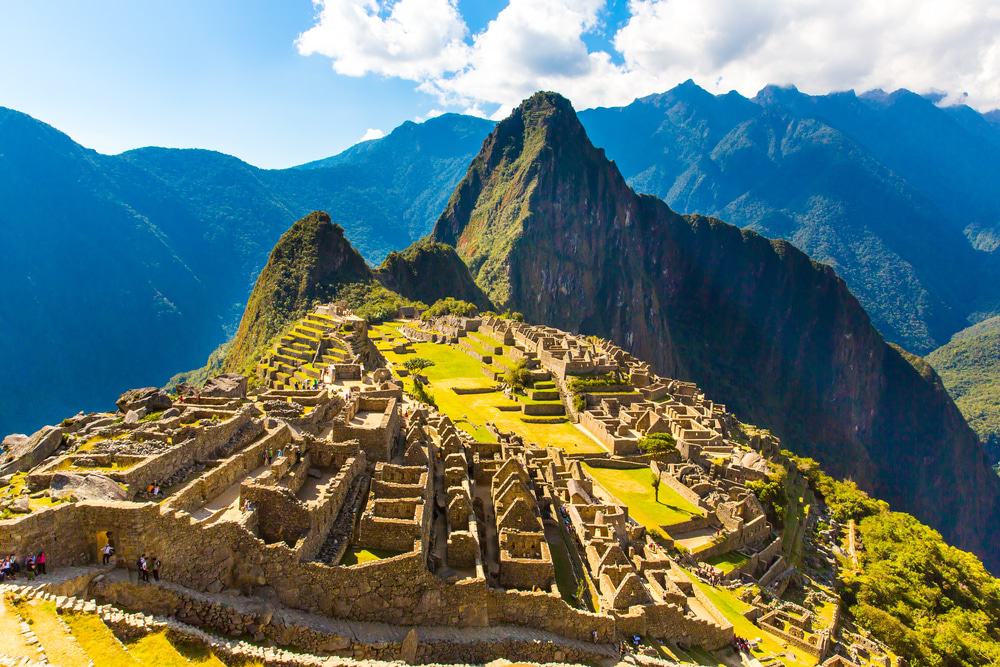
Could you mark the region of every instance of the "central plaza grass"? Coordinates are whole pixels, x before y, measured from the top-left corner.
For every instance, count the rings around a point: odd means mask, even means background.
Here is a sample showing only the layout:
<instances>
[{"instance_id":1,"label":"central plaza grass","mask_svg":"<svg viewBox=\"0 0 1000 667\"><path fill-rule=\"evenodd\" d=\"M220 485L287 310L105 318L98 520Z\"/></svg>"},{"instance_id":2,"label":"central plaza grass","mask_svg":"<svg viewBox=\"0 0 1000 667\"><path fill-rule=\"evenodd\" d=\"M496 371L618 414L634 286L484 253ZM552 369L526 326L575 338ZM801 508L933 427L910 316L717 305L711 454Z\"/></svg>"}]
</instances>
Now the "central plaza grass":
<instances>
[{"instance_id":1,"label":"central plaza grass","mask_svg":"<svg viewBox=\"0 0 1000 667\"><path fill-rule=\"evenodd\" d=\"M652 474L649 468L629 469L621 470L617 469L593 467L585 463L584 467L593 478L620 502L629 507L629 515L649 530L665 535L661 527L674 525L703 514L699 508L665 484L660 483L658 501L651 483Z\"/></svg>"},{"instance_id":2,"label":"central plaza grass","mask_svg":"<svg viewBox=\"0 0 1000 667\"><path fill-rule=\"evenodd\" d=\"M544 446L556 446L571 454L586 453L604 453L604 449L596 442L567 421L553 424L527 423L521 420L522 411L501 411L500 407L518 408L519 404L506 398L501 391L470 394L457 394L453 389L489 388L495 384L484 372L482 363L451 344L415 343L411 345L412 353L400 354L392 350L393 342L401 338L398 333L398 323L387 323L372 328L370 335L378 339L375 344L389 362L400 368L407 359L419 357L431 360L435 364L420 371L429 381L428 392L436 402L439 410L480 441L489 440L485 424L492 421L501 430L516 433L529 442ZM404 377L404 386L408 391L412 389L412 379Z\"/></svg>"}]
</instances>

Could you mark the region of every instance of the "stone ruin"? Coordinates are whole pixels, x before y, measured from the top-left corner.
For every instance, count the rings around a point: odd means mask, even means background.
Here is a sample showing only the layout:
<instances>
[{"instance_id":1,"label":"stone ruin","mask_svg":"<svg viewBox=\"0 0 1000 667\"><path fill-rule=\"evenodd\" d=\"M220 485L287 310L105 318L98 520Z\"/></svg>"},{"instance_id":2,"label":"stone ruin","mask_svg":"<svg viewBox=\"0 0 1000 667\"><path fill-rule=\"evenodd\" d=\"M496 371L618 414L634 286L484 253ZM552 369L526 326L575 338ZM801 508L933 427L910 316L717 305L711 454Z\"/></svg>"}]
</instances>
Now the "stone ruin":
<instances>
[{"instance_id":1,"label":"stone ruin","mask_svg":"<svg viewBox=\"0 0 1000 667\"><path fill-rule=\"evenodd\" d=\"M244 377L224 376L174 397L148 388L124 395L120 412L79 415L29 437L11 438L0 462L0 475L22 474L31 492L57 493L97 475L121 491L117 498L70 499L0 521L0 549L17 552L44 547L53 566L97 566L104 543L116 546L116 567L90 588L106 602L157 607L169 595L211 606L213 618L229 613L236 601L266 601L289 619L298 614L340 622L383 623L389 636L399 627L462 627L471 652L485 640L477 630L517 626L533 640L511 647L511 658L600 660L612 642L634 634L713 649L730 643L734 629L670 554L597 485L576 457L499 432L497 442L477 442L445 416L402 395L399 380L384 368L360 369L368 353L367 326L338 305L320 307L296 325L259 369L263 387L248 387ZM518 349L537 371L553 378L560 396L573 376L614 373L629 385L617 397L587 398L578 422L608 448L608 457L646 466L706 511L705 523L721 538L717 549L747 548L763 554L755 566L770 572L780 555L762 509L744 485L767 474L767 459L732 440L733 418L688 383L657 377L648 367L608 342L488 316L433 323L449 338L476 328ZM556 551L580 565L571 577L591 584L599 600L599 613L565 602L556 581ZM386 655L359 637L321 644L309 633L282 630L303 648L355 656ZM162 561L163 589L132 583L127 570L140 553L155 553ZM636 442L649 433L669 433L677 440L677 456L650 460L639 455ZM421 654L429 660L455 654L427 639ZM347 564L362 551L370 559ZM254 628L267 638L267 623Z\"/></svg>"}]
</instances>

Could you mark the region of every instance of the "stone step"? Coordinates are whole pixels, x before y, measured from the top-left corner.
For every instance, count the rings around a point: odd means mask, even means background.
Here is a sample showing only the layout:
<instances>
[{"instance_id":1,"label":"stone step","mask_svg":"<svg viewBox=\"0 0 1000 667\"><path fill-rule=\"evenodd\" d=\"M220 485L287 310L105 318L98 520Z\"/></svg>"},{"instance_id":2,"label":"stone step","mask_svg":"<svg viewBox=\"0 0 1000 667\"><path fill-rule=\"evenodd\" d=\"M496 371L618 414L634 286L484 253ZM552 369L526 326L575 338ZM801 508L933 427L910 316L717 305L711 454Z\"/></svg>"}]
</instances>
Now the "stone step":
<instances>
[{"instance_id":1,"label":"stone step","mask_svg":"<svg viewBox=\"0 0 1000 667\"><path fill-rule=\"evenodd\" d=\"M18 661L32 663L40 662L44 664L45 656L38 641L31 631L30 625L22 619L14 605L4 597L0 597L0 655Z\"/></svg>"},{"instance_id":2,"label":"stone step","mask_svg":"<svg viewBox=\"0 0 1000 667\"><path fill-rule=\"evenodd\" d=\"M31 626L31 630L37 638L48 661L62 667L89 667L92 663L91 658L78 642L70 630L57 613L55 604L52 600L40 598L21 604L19 611Z\"/></svg>"}]
</instances>

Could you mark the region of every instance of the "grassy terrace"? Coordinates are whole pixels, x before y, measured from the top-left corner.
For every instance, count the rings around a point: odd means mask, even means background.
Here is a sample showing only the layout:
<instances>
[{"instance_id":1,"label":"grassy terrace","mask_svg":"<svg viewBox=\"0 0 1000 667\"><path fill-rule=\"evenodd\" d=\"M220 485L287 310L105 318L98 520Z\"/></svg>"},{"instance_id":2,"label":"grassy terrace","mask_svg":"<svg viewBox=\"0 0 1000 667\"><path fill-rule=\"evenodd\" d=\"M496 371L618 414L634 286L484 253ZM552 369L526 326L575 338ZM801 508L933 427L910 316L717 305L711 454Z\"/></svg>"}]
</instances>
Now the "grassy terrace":
<instances>
[{"instance_id":1,"label":"grassy terrace","mask_svg":"<svg viewBox=\"0 0 1000 667\"><path fill-rule=\"evenodd\" d=\"M557 446L570 453L604 453L604 448L568 422L549 424L527 423L521 420L520 404L508 399L499 391L459 395L453 388L490 388L494 384L483 371L485 365L451 344L413 343L411 354L399 354L392 351L392 341L400 337L398 333L399 323L388 323L371 328L370 336L377 339L375 344L388 361L400 366L407 358L420 357L433 361L434 365L420 372L430 380L428 391L436 402L440 411L448 415L458 425L481 441L492 441L492 437L485 428L487 421L496 424L500 429L517 433L528 441L544 446ZM412 380L404 377L404 385L408 391L412 389ZM512 408L503 412L500 407Z\"/></svg>"},{"instance_id":2,"label":"grassy terrace","mask_svg":"<svg viewBox=\"0 0 1000 667\"><path fill-rule=\"evenodd\" d=\"M739 599L733 592L726 589L712 586L701 581L689 574L689 576L694 583L726 618L733 624L736 635L750 640L760 639L758 650L753 654L760 660L769 654L773 655L790 667L804 667L818 664L816 659L804 651L789 644L786 648L784 640L771 634L755 625L745 617L744 613L750 610L751 606Z\"/></svg>"},{"instance_id":3,"label":"grassy terrace","mask_svg":"<svg viewBox=\"0 0 1000 667\"><path fill-rule=\"evenodd\" d=\"M736 568L748 562L749 558L742 554L735 551L717 555L707 559L706 562L717 568L725 574L731 572Z\"/></svg>"},{"instance_id":4,"label":"grassy terrace","mask_svg":"<svg viewBox=\"0 0 1000 667\"><path fill-rule=\"evenodd\" d=\"M629 508L629 515L648 529L664 536L663 526L670 526L686 521L694 516L703 515L702 510L666 485L661 483L657 500L651 483L652 473L648 468L624 470L594 467L584 464L588 473L610 493Z\"/></svg>"}]
</instances>

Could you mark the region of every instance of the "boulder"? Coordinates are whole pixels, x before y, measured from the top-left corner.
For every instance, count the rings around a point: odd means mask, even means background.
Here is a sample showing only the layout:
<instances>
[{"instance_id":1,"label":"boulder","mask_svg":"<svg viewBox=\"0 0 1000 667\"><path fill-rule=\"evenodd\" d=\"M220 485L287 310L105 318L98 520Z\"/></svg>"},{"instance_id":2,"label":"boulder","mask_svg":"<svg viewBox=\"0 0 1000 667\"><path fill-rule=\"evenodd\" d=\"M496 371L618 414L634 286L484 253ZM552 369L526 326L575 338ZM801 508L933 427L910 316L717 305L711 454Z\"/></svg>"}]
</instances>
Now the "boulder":
<instances>
[{"instance_id":1,"label":"boulder","mask_svg":"<svg viewBox=\"0 0 1000 667\"><path fill-rule=\"evenodd\" d=\"M163 411L172 407L172 402L169 396L159 388L153 387L132 389L123 393L116 402L116 406L123 413L144 408L149 412Z\"/></svg>"},{"instance_id":2,"label":"boulder","mask_svg":"<svg viewBox=\"0 0 1000 667\"><path fill-rule=\"evenodd\" d=\"M172 407L164 412L161 417L163 419L170 419L180 415L182 411L176 407Z\"/></svg>"},{"instance_id":3,"label":"boulder","mask_svg":"<svg viewBox=\"0 0 1000 667\"><path fill-rule=\"evenodd\" d=\"M10 441L11 447L6 446L11 436L4 439L4 448L0 458L0 475L5 475L30 469L55 452L62 442L64 431L61 427L46 426L27 438L16 437Z\"/></svg>"},{"instance_id":4,"label":"boulder","mask_svg":"<svg viewBox=\"0 0 1000 667\"><path fill-rule=\"evenodd\" d=\"M213 397L246 398L248 379L244 376L239 374L231 373L215 376L206 382L200 393L203 396Z\"/></svg>"},{"instance_id":5,"label":"boulder","mask_svg":"<svg viewBox=\"0 0 1000 667\"><path fill-rule=\"evenodd\" d=\"M10 434L5 437L0 445L0 451L6 452L22 444L29 439L27 434Z\"/></svg>"},{"instance_id":6,"label":"boulder","mask_svg":"<svg viewBox=\"0 0 1000 667\"><path fill-rule=\"evenodd\" d=\"M128 496L125 490L113 480L103 475L95 474L79 474L59 472L53 475L50 484L50 492L53 498L59 498L72 495L79 500L126 500Z\"/></svg>"},{"instance_id":7,"label":"boulder","mask_svg":"<svg viewBox=\"0 0 1000 667\"><path fill-rule=\"evenodd\" d=\"M10 505L10 511L17 513L30 513L30 499L26 496L22 495L13 500Z\"/></svg>"},{"instance_id":8,"label":"boulder","mask_svg":"<svg viewBox=\"0 0 1000 667\"><path fill-rule=\"evenodd\" d=\"M145 408L141 408L137 410L135 409L130 410L125 414L124 421L125 424L136 424L144 417L147 412Z\"/></svg>"}]
</instances>

